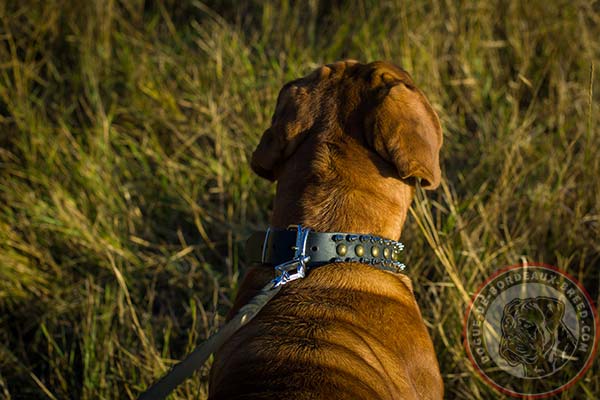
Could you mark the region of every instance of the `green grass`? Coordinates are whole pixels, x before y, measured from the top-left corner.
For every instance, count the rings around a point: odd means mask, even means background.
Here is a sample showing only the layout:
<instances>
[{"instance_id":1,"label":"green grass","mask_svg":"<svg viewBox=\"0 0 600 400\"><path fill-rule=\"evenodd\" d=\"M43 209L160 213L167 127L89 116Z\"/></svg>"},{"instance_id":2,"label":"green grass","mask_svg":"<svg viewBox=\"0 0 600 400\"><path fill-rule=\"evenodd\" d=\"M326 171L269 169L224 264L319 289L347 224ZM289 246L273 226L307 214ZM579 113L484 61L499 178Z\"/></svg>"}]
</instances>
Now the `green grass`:
<instances>
[{"instance_id":1,"label":"green grass","mask_svg":"<svg viewBox=\"0 0 600 400\"><path fill-rule=\"evenodd\" d=\"M280 86L322 64L343 58L391 60L407 69L429 98L442 119L445 138L442 157L445 180L440 190L417 196L403 238L417 297L436 346L449 398L493 398L499 396L477 377L461 344L462 319L470 297L495 269L527 260L553 264L579 278L598 304L600 277L600 105L600 4L596 1L514 1L352 2L261 2L215 1L211 2L73 1L50 0L0 2L0 399L132 398L222 324L246 265L241 246L249 232L266 226L274 188L249 171L249 156L270 119ZM600 366L597 361L583 379L559 397L564 399L600 397ZM173 399L206 395L206 369L182 385Z\"/></svg>"}]
</instances>

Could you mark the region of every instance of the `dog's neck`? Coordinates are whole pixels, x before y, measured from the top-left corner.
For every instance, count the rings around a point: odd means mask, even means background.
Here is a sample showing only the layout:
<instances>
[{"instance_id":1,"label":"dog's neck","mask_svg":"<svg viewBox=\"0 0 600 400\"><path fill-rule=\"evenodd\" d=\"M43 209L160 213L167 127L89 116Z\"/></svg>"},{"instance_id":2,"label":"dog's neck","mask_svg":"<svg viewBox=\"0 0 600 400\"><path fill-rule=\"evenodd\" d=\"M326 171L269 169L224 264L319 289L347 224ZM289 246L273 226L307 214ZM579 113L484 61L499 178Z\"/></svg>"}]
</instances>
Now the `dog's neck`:
<instances>
[{"instance_id":1,"label":"dog's neck","mask_svg":"<svg viewBox=\"0 0 600 400\"><path fill-rule=\"evenodd\" d=\"M304 145L286 163L279 174L273 214L271 223L273 227L284 228L290 225L301 224L317 231L326 232L347 232L373 234L394 240L400 238L401 233L414 192L413 187L400 180L394 167L350 138L340 145L324 142Z\"/></svg>"}]
</instances>

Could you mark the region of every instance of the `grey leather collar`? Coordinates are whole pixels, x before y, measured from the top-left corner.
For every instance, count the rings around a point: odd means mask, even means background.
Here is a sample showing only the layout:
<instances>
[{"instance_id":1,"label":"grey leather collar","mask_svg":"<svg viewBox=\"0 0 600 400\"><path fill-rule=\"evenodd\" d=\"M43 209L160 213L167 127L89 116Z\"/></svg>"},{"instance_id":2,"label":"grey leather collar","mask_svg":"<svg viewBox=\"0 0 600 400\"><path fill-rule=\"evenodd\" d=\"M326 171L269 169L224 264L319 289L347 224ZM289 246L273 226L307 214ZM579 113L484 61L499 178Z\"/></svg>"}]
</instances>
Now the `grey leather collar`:
<instances>
[{"instance_id":1,"label":"grey leather collar","mask_svg":"<svg viewBox=\"0 0 600 400\"><path fill-rule=\"evenodd\" d=\"M375 266L377 268L394 272L402 272L406 266L400 262L400 253L404 247L403 243L371 235L337 232L321 232L309 231L306 240L305 255L310 258L305 267L308 269L332 263L347 262L356 262ZM270 229L267 231L257 232L251 235L246 244L246 254L249 262L268 264L275 266L285 263L293 258L296 250L297 231L288 229Z\"/></svg>"}]
</instances>

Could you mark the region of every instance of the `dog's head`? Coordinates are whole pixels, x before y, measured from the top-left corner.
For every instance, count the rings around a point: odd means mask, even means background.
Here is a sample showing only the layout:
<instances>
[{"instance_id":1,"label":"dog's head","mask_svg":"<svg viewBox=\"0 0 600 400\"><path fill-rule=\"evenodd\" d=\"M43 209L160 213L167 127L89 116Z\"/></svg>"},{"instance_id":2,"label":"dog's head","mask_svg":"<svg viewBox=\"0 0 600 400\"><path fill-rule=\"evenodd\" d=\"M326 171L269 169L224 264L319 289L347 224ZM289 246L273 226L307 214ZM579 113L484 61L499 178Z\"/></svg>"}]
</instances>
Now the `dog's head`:
<instances>
[{"instance_id":1,"label":"dog's head","mask_svg":"<svg viewBox=\"0 0 600 400\"><path fill-rule=\"evenodd\" d=\"M353 61L343 61L321 67L307 76L286 84L280 91L271 126L264 133L259 144L252 157L251 166L256 173L267 179L276 180L281 169L302 143L310 136L320 136L321 142L328 143L344 140L344 135L350 136L389 163L393 164L399 178L410 184L420 178L423 188L434 189L440 184L439 152L442 142L442 131L438 117L424 95L414 84L407 72L391 64L382 62L363 64Z\"/></svg>"},{"instance_id":2,"label":"dog's head","mask_svg":"<svg viewBox=\"0 0 600 400\"><path fill-rule=\"evenodd\" d=\"M520 364L532 365L545 361L549 352L553 347L557 339L558 329L564 314L565 307L563 303L557 299L546 297L536 297L523 299L515 298L504 307L501 324L502 334L499 351L500 355L512 366Z\"/></svg>"}]
</instances>

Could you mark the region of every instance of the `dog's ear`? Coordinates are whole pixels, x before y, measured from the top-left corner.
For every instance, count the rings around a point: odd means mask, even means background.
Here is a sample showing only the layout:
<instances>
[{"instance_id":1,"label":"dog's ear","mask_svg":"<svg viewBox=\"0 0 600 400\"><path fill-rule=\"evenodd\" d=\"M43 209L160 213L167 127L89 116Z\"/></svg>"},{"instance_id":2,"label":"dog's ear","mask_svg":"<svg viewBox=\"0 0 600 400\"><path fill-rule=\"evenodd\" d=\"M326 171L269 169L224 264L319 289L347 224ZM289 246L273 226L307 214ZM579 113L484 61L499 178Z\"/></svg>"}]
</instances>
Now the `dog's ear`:
<instances>
[{"instance_id":1,"label":"dog's ear","mask_svg":"<svg viewBox=\"0 0 600 400\"><path fill-rule=\"evenodd\" d=\"M521 307L522 301L520 298L515 298L505 306L503 311L502 318L502 322L501 320L503 330L512 330L516 324L515 316L516 312L515 310Z\"/></svg>"},{"instance_id":2,"label":"dog's ear","mask_svg":"<svg viewBox=\"0 0 600 400\"><path fill-rule=\"evenodd\" d=\"M262 177L273 181L277 180L277 169L283 162L291 156L305 137L308 131L313 124L315 117L314 112L310 107L309 97L306 86L302 86L298 83L293 82L284 86L279 94L275 112L273 116L271 125L263 134L259 143L252 156L251 166L255 173Z\"/></svg>"},{"instance_id":3,"label":"dog's ear","mask_svg":"<svg viewBox=\"0 0 600 400\"><path fill-rule=\"evenodd\" d=\"M382 100L372 111L365 122L367 133L367 139L379 155L396 166L400 178L405 179L421 178L422 186L426 189L434 189L440 184L441 174L439 160L439 153L443 138L439 118L422 92L409 82L396 81L391 85L382 89Z\"/></svg>"}]
</instances>

